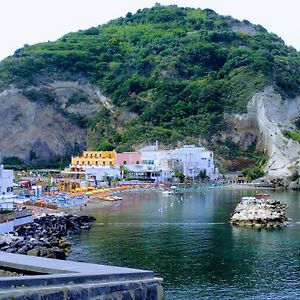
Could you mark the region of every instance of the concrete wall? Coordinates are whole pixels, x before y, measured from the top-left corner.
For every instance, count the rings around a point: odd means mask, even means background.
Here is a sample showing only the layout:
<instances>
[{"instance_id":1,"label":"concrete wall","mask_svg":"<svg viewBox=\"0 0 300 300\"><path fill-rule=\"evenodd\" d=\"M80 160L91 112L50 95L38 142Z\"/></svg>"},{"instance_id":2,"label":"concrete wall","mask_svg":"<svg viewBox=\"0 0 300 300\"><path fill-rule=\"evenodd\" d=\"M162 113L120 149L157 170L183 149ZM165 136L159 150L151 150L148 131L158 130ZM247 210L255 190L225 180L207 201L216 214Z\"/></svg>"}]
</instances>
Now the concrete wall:
<instances>
[{"instance_id":1,"label":"concrete wall","mask_svg":"<svg viewBox=\"0 0 300 300\"><path fill-rule=\"evenodd\" d=\"M117 267L52 259L0 252L0 269L13 269L24 274L33 273L38 275L30 275L11 277L0 277L0 300L12 299L25 300L31 299L38 300L54 299L59 300L69 299L74 300L88 299L95 300L160 300L164 299L164 293L162 285L162 279L154 277L153 271L149 271Z\"/></svg>"},{"instance_id":2,"label":"concrete wall","mask_svg":"<svg viewBox=\"0 0 300 300\"><path fill-rule=\"evenodd\" d=\"M24 217L11 220L6 222L0 223L0 234L4 234L13 231L14 227L30 223L34 222L33 221L33 217L31 216L26 216L28 217Z\"/></svg>"},{"instance_id":3,"label":"concrete wall","mask_svg":"<svg viewBox=\"0 0 300 300\"><path fill-rule=\"evenodd\" d=\"M30 299L39 300L53 299L54 300L63 300L67 299L72 300L115 300L160 300L164 298L162 285L156 280L144 280L142 281L136 280L134 281L127 281L111 282L99 284L81 284L59 285L51 287L42 287L42 286L34 288L15 288L12 290L0 291L0 300L6 300L11 299L26 300Z\"/></svg>"},{"instance_id":4,"label":"concrete wall","mask_svg":"<svg viewBox=\"0 0 300 300\"><path fill-rule=\"evenodd\" d=\"M1 223L0 224L0 234L8 233L9 232L13 230L13 228L14 222L12 221L7 221L9 222Z\"/></svg>"},{"instance_id":5,"label":"concrete wall","mask_svg":"<svg viewBox=\"0 0 300 300\"><path fill-rule=\"evenodd\" d=\"M30 223L34 222L33 221L33 217L31 216L26 216L28 217L24 217L19 219L16 219L12 222L14 223L13 226L18 226Z\"/></svg>"}]
</instances>

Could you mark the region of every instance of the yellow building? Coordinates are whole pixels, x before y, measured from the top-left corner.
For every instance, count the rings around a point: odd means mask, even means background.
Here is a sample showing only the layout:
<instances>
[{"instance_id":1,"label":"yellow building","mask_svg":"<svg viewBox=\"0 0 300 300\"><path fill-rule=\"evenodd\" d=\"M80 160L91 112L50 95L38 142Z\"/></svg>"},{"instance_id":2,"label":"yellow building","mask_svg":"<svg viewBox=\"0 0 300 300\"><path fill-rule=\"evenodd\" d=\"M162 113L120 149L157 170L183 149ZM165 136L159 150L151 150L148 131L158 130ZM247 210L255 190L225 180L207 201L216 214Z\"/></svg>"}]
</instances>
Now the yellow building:
<instances>
[{"instance_id":1,"label":"yellow building","mask_svg":"<svg viewBox=\"0 0 300 300\"><path fill-rule=\"evenodd\" d=\"M72 156L71 161L71 165L74 166L115 166L116 162L116 151L114 150L112 151L84 151L82 156Z\"/></svg>"}]
</instances>

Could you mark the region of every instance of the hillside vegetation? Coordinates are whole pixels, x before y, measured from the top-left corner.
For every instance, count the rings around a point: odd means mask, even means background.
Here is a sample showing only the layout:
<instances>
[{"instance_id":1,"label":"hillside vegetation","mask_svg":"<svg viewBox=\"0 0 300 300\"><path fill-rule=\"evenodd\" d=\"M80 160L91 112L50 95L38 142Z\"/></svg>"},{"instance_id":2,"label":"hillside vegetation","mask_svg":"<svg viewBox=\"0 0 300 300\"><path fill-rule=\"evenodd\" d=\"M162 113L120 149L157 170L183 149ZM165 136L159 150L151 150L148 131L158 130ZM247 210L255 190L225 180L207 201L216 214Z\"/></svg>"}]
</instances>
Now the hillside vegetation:
<instances>
[{"instance_id":1,"label":"hillside vegetation","mask_svg":"<svg viewBox=\"0 0 300 300\"><path fill-rule=\"evenodd\" d=\"M55 97L49 93L33 91L29 87L42 85L55 80L85 80L99 87L104 94L111 99L114 105L113 110L103 108L92 117L77 120L75 115L68 116L84 127L88 126L88 147L96 149L108 149L116 147L120 150L130 150L132 145L145 141L158 140L168 144L178 141L191 142L199 137L208 139L226 128L224 113L243 112L246 108L246 104L255 92L260 91L267 85L271 85L286 99L291 98L300 93L300 56L296 50L286 46L278 36L268 32L259 25L253 25L247 21L239 21L229 17L220 16L213 11L169 6L139 10L134 14L128 13L125 18L120 18L98 27L67 34L57 41L25 46L17 50L14 55L2 61L0 65L0 86L2 90L11 84L23 89L23 94L33 101L40 101L55 105ZM72 103L89 102L85 95L76 95L70 100Z\"/></svg>"}]
</instances>

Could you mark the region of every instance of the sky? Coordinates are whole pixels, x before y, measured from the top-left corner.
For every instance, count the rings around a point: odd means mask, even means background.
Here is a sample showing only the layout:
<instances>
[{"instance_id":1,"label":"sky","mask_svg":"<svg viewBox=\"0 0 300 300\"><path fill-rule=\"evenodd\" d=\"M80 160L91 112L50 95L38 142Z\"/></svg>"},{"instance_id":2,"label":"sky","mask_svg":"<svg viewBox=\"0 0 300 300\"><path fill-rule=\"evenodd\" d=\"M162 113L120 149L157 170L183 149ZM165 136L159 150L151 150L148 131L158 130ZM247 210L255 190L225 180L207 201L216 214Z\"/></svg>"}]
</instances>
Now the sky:
<instances>
[{"instance_id":1,"label":"sky","mask_svg":"<svg viewBox=\"0 0 300 300\"><path fill-rule=\"evenodd\" d=\"M89 28L93 26L97 26L119 17L125 16L127 12L135 12L139 9L154 6L157 1L163 5L175 4L182 7L209 8L222 15L229 15L240 20L246 19L255 24L259 24L266 28L269 32L275 33L283 39L288 46L292 46L300 51L300 26L298 19L300 4L299 0L182 0L108 0L0 0L0 38L1 42L0 51L0 60L8 56L13 54L16 49L21 48L25 44L31 45L36 43L56 40L67 33Z\"/></svg>"}]
</instances>

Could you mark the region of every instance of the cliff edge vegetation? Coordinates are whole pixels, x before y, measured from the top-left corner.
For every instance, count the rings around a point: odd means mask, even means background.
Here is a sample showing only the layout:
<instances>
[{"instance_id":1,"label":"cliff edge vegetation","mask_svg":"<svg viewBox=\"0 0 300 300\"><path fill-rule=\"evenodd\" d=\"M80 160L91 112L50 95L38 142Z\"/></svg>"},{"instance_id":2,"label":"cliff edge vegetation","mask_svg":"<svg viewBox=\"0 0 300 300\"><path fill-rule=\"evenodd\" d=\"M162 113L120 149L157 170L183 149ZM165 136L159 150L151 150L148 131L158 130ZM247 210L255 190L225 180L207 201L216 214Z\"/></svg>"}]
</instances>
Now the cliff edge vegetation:
<instances>
[{"instance_id":1,"label":"cliff edge vegetation","mask_svg":"<svg viewBox=\"0 0 300 300\"><path fill-rule=\"evenodd\" d=\"M91 149L109 149L116 148L120 151L133 149L135 145L156 140L169 145L179 143L196 143L200 141L209 145L224 158L233 156L245 158L252 162L257 161L256 152L262 153L266 152L259 139L259 134L254 134L252 138L235 142L232 135L234 124L227 121L230 116L247 112L247 105L254 95L271 86L276 94L281 96L282 101L288 101L300 94L300 55L294 48L286 46L280 37L266 31L261 25L254 25L246 20L240 21L228 16L221 16L209 9L180 8L175 6L157 6L132 13L103 25L67 34L54 42L41 43L16 50L13 56L7 58L0 63L0 87L3 92L13 86L21 96L36 104L51 106L62 116L80 129L81 138L76 143ZM62 96L48 87L58 82L75 82L83 85L87 84L100 92L105 101L92 100L84 87L73 92ZM81 129L86 130L86 140L82 139L83 133ZM90 109L90 113L81 113Z\"/></svg>"}]
</instances>

